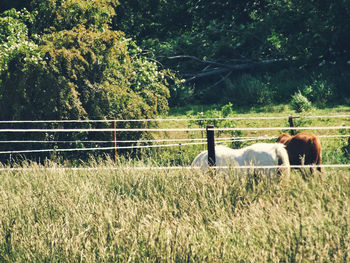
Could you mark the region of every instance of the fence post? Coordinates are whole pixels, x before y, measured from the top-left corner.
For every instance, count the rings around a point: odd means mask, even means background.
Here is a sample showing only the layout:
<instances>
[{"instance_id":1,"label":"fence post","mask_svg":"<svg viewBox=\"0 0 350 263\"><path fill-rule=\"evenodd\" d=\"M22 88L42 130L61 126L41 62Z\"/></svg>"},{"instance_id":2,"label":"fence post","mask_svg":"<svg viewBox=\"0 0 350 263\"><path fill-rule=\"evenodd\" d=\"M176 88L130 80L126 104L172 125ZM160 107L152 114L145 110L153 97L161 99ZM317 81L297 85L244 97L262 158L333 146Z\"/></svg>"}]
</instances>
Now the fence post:
<instances>
[{"instance_id":1,"label":"fence post","mask_svg":"<svg viewBox=\"0 0 350 263\"><path fill-rule=\"evenodd\" d=\"M295 127L294 126L293 120L293 116L289 116L289 119L288 120L291 128ZM295 135L295 130L293 129L290 130L291 135Z\"/></svg>"},{"instance_id":2,"label":"fence post","mask_svg":"<svg viewBox=\"0 0 350 263\"><path fill-rule=\"evenodd\" d=\"M114 118L113 126L114 126L113 136L114 140L114 162L118 161L117 160L117 144L116 129L116 118Z\"/></svg>"},{"instance_id":3,"label":"fence post","mask_svg":"<svg viewBox=\"0 0 350 263\"><path fill-rule=\"evenodd\" d=\"M208 159L208 165L211 166L216 166L215 149L215 148L214 129L213 131L214 126L212 125L207 125L206 129L207 137L207 141Z\"/></svg>"}]
</instances>

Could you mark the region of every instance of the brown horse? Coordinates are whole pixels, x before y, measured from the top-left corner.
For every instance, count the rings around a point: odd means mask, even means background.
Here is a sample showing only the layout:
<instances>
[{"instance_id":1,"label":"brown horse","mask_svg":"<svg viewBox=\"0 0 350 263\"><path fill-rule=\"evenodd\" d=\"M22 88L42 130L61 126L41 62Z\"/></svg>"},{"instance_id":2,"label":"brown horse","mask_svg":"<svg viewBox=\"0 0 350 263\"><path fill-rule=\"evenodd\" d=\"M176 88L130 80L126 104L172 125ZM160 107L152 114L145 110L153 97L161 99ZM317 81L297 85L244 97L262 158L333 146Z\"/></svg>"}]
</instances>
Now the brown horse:
<instances>
[{"instance_id":1,"label":"brown horse","mask_svg":"<svg viewBox=\"0 0 350 263\"><path fill-rule=\"evenodd\" d=\"M304 164L306 165L310 165L314 164L319 165L322 163L322 153L321 144L317 136L311 133L306 132L302 132L292 136L287 133L284 133L278 137L276 142L285 143L288 154L290 162L290 165L300 165ZM321 167L317 167L317 170L321 172ZM314 170L311 168L311 173Z\"/></svg>"}]
</instances>

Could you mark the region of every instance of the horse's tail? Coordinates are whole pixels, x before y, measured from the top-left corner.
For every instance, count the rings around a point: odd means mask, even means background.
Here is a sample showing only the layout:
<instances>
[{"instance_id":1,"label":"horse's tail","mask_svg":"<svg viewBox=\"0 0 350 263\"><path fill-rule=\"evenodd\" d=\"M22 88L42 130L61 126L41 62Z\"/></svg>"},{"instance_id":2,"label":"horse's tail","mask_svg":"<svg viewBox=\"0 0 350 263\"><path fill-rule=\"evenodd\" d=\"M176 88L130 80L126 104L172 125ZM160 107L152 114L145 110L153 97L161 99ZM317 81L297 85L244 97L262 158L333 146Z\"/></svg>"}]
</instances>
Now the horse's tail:
<instances>
[{"instance_id":1,"label":"horse's tail","mask_svg":"<svg viewBox=\"0 0 350 263\"><path fill-rule=\"evenodd\" d=\"M313 160L316 165L321 165L322 163L322 151L321 144L318 138L319 137L313 136L310 139L309 143L311 144L311 148L310 146L312 152ZM317 167L317 170L321 172L322 171L321 167Z\"/></svg>"},{"instance_id":2,"label":"horse's tail","mask_svg":"<svg viewBox=\"0 0 350 263\"><path fill-rule=\"evenodd\" d=\"M280 168L279 171L281 173L288 175L290 174L290 163L286 147L284 144L278 143L276 148L275 148L278 164L279 165L284 166L284 168Z\"/></svg>"}]
</instances>

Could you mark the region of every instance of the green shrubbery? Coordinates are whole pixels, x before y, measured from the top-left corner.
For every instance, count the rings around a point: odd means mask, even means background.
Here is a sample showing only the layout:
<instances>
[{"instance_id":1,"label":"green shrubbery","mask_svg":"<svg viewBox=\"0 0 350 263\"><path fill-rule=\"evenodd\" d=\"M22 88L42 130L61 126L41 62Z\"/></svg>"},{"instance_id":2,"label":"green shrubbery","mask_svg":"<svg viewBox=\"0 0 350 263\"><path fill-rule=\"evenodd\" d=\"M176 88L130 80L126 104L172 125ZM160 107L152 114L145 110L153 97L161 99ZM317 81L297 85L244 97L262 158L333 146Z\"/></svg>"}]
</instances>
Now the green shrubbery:
<instances>
[{"instance_id":1,"label":"green shrubbery","mask_svg":"<svg viewBox=\"0 0 350 263\"><path fill-rule=\"evenodd\" d=\"M328 82L328 81L324 80L314 79L312 83L308 85L305 85L303 89L302 88L302 93L307 97L308 97L311 102L319 106L325 106L328 102L332 101L332 97L334 96L335 88L334 84Z\"/></svg>"},{"instance_id":2,"label":"green shrubbery","mask_svg":"<svg viewBox=\"0 0 350 263\"><path fill-rule=\"evenodd\" d=\"M159 114L166 114L168 110L168 100L169 96L168 81L175 78L169 71L160 69L158 65L144 56L141 49L130 39L126 38L123 32L111 30L108 24L114 13L113 7L106 2L100 1L79 1L65 2L60 5L52 1L44 1L43 5L38 5L35 12L17 11L13 9L2 14L0 18L0 120L43 120L80 119L134 119L153 118ZM105 140L111 137L111 134L89 135L82 133L71 135L57 133L53 139L82 140L104 138ZM137 139L143 136L141 132L130 135L122 134L119 138ZM45 134L27 136L27 139L47 140ZM52 27L48 28L42 28L44 20L50 19ZM132 123L132 127L145 127L148 123ZM10 139L12 135L7 136L2 134L2 140ZM99 123L97 127L110 127L105 124ZM51 14L49 18L45 17L45 10ZM47 123L45 127L58 127ZM84 128L96 126L85 124ZM119 128L125 127L124 122ZM11 149L16 149L15 144Z\"/></svg>"},{"instance_id":3,"label":"green shrubbery","mask_svg":"<svg viewBox=\"0 0 350 263\"><path fill-rule=\"evenodd\" d=\"M25 14L12 11L3 14L2 22L7 29L0 37L1 64L0 71L1 75L0 92L2 96L0 100L0 118L8 120L15 119L51 119L122 118L147 118L167 112L169 92L167 86L168 71L159 70L157 65L143 57L139 48L130 40L126 39L123 33L109 30L106 23L101 30L93 28L96 23L87 24L85 14L82 18L65 16L67 26L60 24L62 30L50 32L50 34L41 33L40 39L32 39L28 32L27 26L22 18ZM66 9L76 12L79 7L84 14L86 6L82 4L76 5L60 6L55 13L58 24L61 16L60 12ZM105 12L102 4L100 12ZM12 32L16 30L17 39ZM20 25L23 30L17 30ZM34 19L34 25L38 22ZM72 24L76 25L70 28Z\"/></svg>"},{"instance_id":4,"label":"green shrubbery","mask_svg":"<svg viewBox=\"0 0 350 263\"><path fill-rule=\"evenodd\" d=\"M248 74L244 74L236 79L234 82L228 79L224 82L226 86L222 95L221 100L226 102L231 101L236 104L241 105L253 105L257 106L262 105L267 105L275 101L275 92L269 83L264 76L259 77Z\"/></svg>"},{"instance_id":5,"label":"green shrubbery","mask_svg":"<svg viewBox=\"0 0 350 263\"><path fill-rule=\"evenodd\" d=\"M312 107L312 105L310 101L299 91L292 96L292 98L290 104L292 109L299 113L305 111L310 110Z\"/></svg>"}]
</instances>

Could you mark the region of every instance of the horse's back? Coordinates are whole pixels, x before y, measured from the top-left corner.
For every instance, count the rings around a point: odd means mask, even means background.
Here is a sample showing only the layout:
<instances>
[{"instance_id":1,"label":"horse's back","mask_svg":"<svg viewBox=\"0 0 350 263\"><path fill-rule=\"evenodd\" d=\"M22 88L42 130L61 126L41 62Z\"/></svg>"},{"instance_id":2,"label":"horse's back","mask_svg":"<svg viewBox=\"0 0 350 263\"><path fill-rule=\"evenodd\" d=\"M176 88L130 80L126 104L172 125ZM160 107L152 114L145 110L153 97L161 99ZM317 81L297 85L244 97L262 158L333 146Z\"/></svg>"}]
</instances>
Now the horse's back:
<instances>
[{"instance_id":1,"label":"horse's back","mask_svg":"<svg viewBox=\"0 0 350 263\"><path fill-rule=\"evenodd\" d=\"M224 146L216 146L215 148L216 166L275 166L280 165L289 166L289 161L287 152L284 145L280 143L257 143L250 146L244 148L238 149L232 149L228 147ZM203 151L196 157L192 163L192 167L197 167L208 168L208 151ZM266 170L268 173L276 171L276 168L267 168L261 170Z\"/></svg>"},{"instance_id":2,"label":"horse's back","mask_svg":"<svg viewBox=\"0 0 350 263\"><path fill-rule=\"evenodd\" d=\"M279 158L283 158L283 162L285 162L285 159L288 159L288 155L284 145L280 143L257 143L250 146L246 147L246 151L244 155L246 162L252 162L256 165L278 165L279 161Z\"/></svg>"},{"instance_id":3,"label":"horse's back","mask_svg":"<svg viewBox=\"0 0 350 263\"><path fill-rule=\"evenodd\" d=\"M321 156L322 152L321 148L321 144L318 138L318 137L313 134L307 132L303 132L294 136L290 141L287 146L287 150L293 152L291 153L295 153L294 156L290 157L291 158L293 163L301 164L300 156L304 156L304 163L307 164L321 164Z\"/></svg>"},{"instance_id":4,"label":"horse's back","mask_svg":"<svg viewBox=\"0 0 350 263\"><path fill-rule=\"evenodd\" d=\"M284 173L289 174L290 170L289 166L290 166L288 154L286 150L285 145L280 143L258 143L250 146L246 148L246 151L244 157L246 165L267 166L280 166L280 165L284 166L283 171ZM263 169L268 173L275 173L278 168L267 168L269 169Z\"/></svg>"},{"instance_id":5,"label":"horse's back","mask_svg":"<svg viewBox=\"0 0 350 263\"><path fill-rule=\"evenodd\" d=\"M230 164L234 165L233 164L237 161L235 161L235 156L237 155L237 151L240 151L225 146L219 145L215 147L215 153L216 165L219 166L227 166ZM208 166L208 152L206 149L196 156L192 163L192 167L200 167L207 168Z\"/></svg>"},{"instance_id":6,"label":"horse's back","mask_svg":"<svg viewBox=\"0 0 350 263\"><path fill-rule=\"evenodd\" d=\"M287 133L285 133L281 134L277 139L276 142L278 143L287 144L290 139L293 137Z\"/></svg>"}]
</instances>

